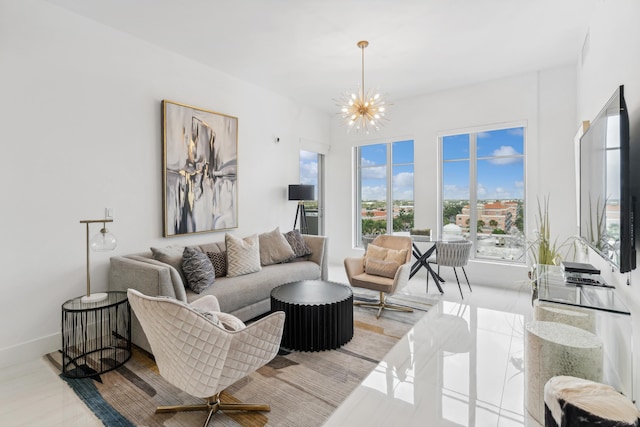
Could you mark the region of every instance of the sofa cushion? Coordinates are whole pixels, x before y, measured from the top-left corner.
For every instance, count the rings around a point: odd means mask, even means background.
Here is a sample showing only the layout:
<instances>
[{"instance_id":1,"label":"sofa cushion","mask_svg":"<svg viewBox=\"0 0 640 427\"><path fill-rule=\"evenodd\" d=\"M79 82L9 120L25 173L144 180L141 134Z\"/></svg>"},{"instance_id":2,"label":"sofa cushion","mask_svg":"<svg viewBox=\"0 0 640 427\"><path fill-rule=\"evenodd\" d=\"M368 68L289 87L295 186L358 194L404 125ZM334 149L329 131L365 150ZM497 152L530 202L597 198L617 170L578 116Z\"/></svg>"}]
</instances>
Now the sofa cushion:
<instances>
[{"instance_id":1,"label":"sofa cushion","mask_svg":"<svg viewBox=\"0 0 640 427\"><path fill-rule=\"evenodd\" d=\"M185 285L187 282L182 269L182 258L185 246L176 246L173 245L161 248L151 247L151 249L153 255L153 259L170 265L176 269Z\"/></svg>"},{"instance_id":2,"label":"sofa cushion","mask_svg":"<svg viewBox=\"0 0 640 427\"><path fill-rule=\"evenodd\" d=\"M260 234L259 239L260 261L262 266L270 265L285 262L295 258L295 253L286 239L277 226L273 231Z\"/></svg>"},{"instance_id":3,"label":"sofa cushion","mask_svg":"<svg viewBox=\"0 0 640 427\"><path fill-rule=\"evenodd\" d=\"M221 311L233 314L247 306L263 300L269 301L271 290L275 287L291 281L320 279L322 271L319 265L310 261L300 261L300 262L277 264L263 267L260 271L252 274L235 277L225 277L217 278L214 285L207 289L201 294L197 294L189 290L186 291L187 302L192 302L200 298L204 295L215 295L219 302ZM245 321L249 318L240 318Z\"/></svg>"},{"instance_id":4,"label":"sofa cushion","mask_svg":"<svg viewBox=\"0 0 640 427\"><path fill-rule=\"evenodd\" d=\"M214 268L215 277L223 277L227 275L227 254L226 250L219 252L207 252L207 256L208 256Z\"/></svg>"},{"instance_id":5,"label":"sofa cushion","mask_svg":"<svg viewBox=\"0 0 640 427\"><path fill-rule=\"evenodd\" d=\"M296 258L311 255L313 251L311 251L299 230L293 230L284 234L285 238L294 252Z\"/></svg>"},{"instance_id":6,"label":"sofa cushion","mask_svg":"<svg viewBox=\"0 0 640 427\"><path fill-rule=\"evenodd\" d=\"M227 277L235 277L256 272L261 270L259 245L259 240L257 234L252 235L241 239L226 232L225 237L225 242L227 253Z\"/></svg>"},{"instance_id":7,"label":"sofa cushion","mask_svg":"<svg viewBox=\"0 0 640 427\"><path fill-rule=\"evenodd\" d=\"M182 269L186 279L186 286L190 289L199 294L214 283L215 275L213 266L208 256L199 250L192 247L186 247L183 252L182 265Z\"/></svg>"}]
</instances>

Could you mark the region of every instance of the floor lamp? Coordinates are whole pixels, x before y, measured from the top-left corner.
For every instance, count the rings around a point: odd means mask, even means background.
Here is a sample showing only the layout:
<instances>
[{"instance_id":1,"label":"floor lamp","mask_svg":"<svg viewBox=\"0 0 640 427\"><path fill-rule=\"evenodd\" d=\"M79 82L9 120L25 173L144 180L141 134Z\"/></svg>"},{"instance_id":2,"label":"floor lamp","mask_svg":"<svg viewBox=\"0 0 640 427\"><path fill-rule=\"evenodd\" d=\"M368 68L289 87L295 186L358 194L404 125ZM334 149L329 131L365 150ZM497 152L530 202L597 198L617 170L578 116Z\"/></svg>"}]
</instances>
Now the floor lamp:
<instances>
[{"instance_id":1,"label":"floor lamp","mask_svg":"<svg viewBox=\"0 0 640 427\"><path fill-rule=\"evenodd\" d=\"M294 222L293 230L297 227L298 218L300 218L300 231L303 235L308 233L308 228L306 216L306 211L304 205L304 201L313 200L315 199L314 194L314 185L304 185L301 184L297 185L288 185L288 201L298 201L298 205Z\"/></svg>"}]
</instances>

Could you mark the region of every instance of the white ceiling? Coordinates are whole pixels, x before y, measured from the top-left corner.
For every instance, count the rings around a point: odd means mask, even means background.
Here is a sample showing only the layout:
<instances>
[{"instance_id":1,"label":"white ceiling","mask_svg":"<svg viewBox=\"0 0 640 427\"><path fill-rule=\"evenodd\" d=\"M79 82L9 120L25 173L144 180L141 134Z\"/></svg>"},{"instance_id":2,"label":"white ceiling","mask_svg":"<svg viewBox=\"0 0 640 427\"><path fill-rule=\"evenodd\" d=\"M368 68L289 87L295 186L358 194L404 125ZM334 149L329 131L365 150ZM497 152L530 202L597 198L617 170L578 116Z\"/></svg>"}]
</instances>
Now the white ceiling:
<instances>
[{"instance_id":1,"label":"white ceiling","mask_svg":"<svg viewBox=\"0 0 640 427\"><path fill-rule=\"evenodd\" d=\"M114 28L193 59L226 73L290 97L299 102L330 112L335 111L334 99L347 90L357 88L360 83L361 52L355 43L363 38L371 43L365 51L365 76L367 86L378 87L394 103L403 98L469 84L577 62L587 30L587 24L593 3L601 0L260 0L46 0Z\"/></svg>"}]
</instances>

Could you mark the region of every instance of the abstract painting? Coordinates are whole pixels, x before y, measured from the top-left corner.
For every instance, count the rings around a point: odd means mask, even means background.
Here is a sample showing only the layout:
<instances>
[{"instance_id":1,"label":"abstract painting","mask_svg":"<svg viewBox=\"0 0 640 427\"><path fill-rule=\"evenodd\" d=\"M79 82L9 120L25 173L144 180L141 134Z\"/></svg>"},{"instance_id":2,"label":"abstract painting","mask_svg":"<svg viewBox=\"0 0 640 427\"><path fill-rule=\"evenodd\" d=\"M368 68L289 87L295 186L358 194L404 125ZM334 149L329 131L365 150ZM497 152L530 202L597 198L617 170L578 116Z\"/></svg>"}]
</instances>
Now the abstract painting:
<instances>
[{"instance_id":1,"label":"abstract painting","mask_svg":"<svg viewBox=\"0 0 640 427\"><path fill-rule=\"evenodd\" d=\"M163 100L163 164L164 237L218 231L237 227L237 154L238 118L170 101Z\"/></svg>"}]
</instances>

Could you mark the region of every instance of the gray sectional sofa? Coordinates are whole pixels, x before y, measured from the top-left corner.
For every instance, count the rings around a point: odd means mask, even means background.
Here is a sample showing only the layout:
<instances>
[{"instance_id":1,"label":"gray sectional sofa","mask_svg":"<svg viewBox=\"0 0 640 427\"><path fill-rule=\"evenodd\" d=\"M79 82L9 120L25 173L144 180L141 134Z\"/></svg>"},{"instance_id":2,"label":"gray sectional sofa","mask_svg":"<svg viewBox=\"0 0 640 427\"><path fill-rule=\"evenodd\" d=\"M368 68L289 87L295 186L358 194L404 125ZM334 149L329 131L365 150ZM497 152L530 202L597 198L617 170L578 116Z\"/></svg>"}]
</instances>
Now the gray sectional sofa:
<instances>
[{"instance_id":1,"label":"gray sectional sofa","mask_svg":"<svg viewBox=\"0 0 640 427\"><path fill-rule=\"evenodd\" d=\"M320 279L327 280L328 276L327 253L327 238L322 236L302 235L312 254L289 262L264 266L259 272L233 277L217 277L213 285L198 294L185 287L181 274L174 266L154 259L151 251L128 255L111 257L109 280L109 290L125 291L129 288L135 289L147 295L171 297L184 302L190 303L205 295L213 295L217 297L221 311L233 314L244 322L270 311L270 293L273 288L282 284L295 281ZM152 351L134 313L132 313L132 342L148 351ZM207 244L195 246L205 253L225 250L225 242L215 242Z\"/></svg>"}]
</instances>

